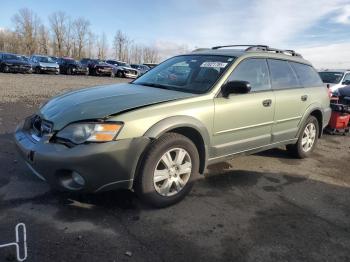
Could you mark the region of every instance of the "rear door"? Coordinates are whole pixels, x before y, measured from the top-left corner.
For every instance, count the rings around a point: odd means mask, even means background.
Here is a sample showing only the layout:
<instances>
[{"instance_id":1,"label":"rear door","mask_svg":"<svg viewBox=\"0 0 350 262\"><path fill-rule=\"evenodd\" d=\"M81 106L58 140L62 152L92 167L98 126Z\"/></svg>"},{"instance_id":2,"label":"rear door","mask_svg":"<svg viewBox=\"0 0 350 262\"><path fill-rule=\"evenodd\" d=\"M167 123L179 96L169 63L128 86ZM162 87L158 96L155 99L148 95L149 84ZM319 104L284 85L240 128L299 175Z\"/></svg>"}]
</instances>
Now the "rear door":
<instances>
[{"instance_id":1,"label":"rear door","mask_svg":"<svg viewBox=\"0 0 350 262\"><path fill-rule=\"evenodd\" d=\"M238 65L229 77L228 81L240 80L249 82L252 88L250 93L244 94L231 94L228 98L218 97L214 99L215 107L214 130L214 135L213 139L214 145L214 155L219 156L228 155L264 146L269 144L271 140L271 130L273 121L275 102L274 94L271 89L267 64L266 59L262 58L249 58L244 60Z\"/></svg>"},{"instance_id":2,"label":"rear door","mask_svg":"<svg viewBox=\"0 0 350 262\"><path fill-rule=\"evenodd\" d=\"M305 111L309 104L308 101L309 99L307 90L301 85L290 63L284 60L274 59L268 59L268 63L270 71L272 88L274 91L276 99L274 123L272 130L272 143L290 140L296 137L298 130L299 123Z\"/></svg>"}]
</instances>

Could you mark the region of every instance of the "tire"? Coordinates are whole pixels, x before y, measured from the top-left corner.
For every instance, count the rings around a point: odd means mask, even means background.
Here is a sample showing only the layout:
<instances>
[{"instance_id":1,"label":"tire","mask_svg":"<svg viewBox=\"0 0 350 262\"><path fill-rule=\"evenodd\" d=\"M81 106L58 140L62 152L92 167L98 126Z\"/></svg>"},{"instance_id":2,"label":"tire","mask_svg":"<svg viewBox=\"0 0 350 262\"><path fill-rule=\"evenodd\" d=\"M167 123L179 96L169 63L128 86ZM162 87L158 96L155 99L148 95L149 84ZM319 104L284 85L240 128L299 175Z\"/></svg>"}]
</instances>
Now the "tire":
<instances>
[{"instance_id":1,"label":"tire","mask_svg":"<svg viewBox=\"0 0 350 262\"><path fill-rule=\"evenodd\" d=\"M35 73L38 74L42 73L41 72L40 68L38 67L35 68Z\"/></svg>"},{"instance_id":2,"label":"tire","mask_svg":"<svg viewBox=\"0 0 350 262\"><path fill-rule=\"evenodd\" d=\"M182 200L191 190L199 170L199 155L196 147L191 140L184 136L176 133L166 133L157 140L152 143L144 155L139 173L135 181L134 189L141 200L155 207L164 207L172 205ZM182 161L176 162L176 157L183 155ZM157 172L159 181L155 183L154 179ZM167 168L166 162L172 165L171 169ZM171 160L169 163L166 156L170 156ZM165 162L161 159L167 160Z\"/></svg>"},{"instance_id":3,"label":"tire","mask_svg":"<svg viewBox=\"0 0 350 262\"><path fill-rule=\"evenodd\" d=\"M69 75L72 75L72 68L70 67L68 67L66 72L68 76Z\"/></svg>"},{"instance_id":4,"label":"tire","mask_svg":"<svg viewBox=\"0 0 350 262\"><path fill-rule=\"evenodd\" d=\"M5 73L9 73L10 71L10 70L9 66L5 65L3 69L4 74Z\"/></svg>"},{"instance_id":5,"label":"tire","mask_svg":"<svg viewBox=\"0 0 350 262\"><path fill-rule=\"evenodd\" d=\"M117 77L120 78L124 78L125 77L122 71L118 71L117 73Z\"/></svg>"},{"instance_id":6,"label":"tire","mask_svg":"<svg viewBox=\"0 0 350 262\"><path fill-rule=\"evenodd\" d=\"M318 119L313 116L309 116L307 120L303 126L299 135L298 140L295 144L289 145L286 146L288 152L294 157L301 158L305 158L310 156L317 145L319 134L320 133ZM309 132L310 135L306 134Z\"/></svg>"}]
</instances>

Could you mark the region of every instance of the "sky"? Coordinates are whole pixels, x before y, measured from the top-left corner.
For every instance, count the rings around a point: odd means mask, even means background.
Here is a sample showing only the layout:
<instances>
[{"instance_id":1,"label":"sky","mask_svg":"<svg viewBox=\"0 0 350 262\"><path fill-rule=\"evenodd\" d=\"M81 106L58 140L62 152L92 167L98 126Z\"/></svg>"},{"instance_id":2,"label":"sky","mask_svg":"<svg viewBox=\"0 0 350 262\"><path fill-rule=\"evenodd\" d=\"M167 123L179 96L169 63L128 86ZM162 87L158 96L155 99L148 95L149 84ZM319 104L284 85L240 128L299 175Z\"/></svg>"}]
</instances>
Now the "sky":
<instances>
[{"instance_id":1,"label":"sky","mask_svg":"<svg viewBox=\"0 0 350 262\"><path fill-rule=\"evenodd\" d=\"M118 28L128 35L135 42L142 44L155 46L160 50L162 57L174 55L186 47L190 50L195 48L229 44L264 44L278 48L293 49L299 52L319 68L350 68L350 0L223 0L135 0L131 1L107 0L100 1L80 0L70 1L66 0L54 1L30 0L1 0L0 28L13 28L12 17L20 8L26 7L34 11L40 18L44 24L48 25L48 15L56 11L64 11L72 18L83 17L90 20L92 32L99 34L106 33L110 45Z\"/></svg>"}]
</instances>

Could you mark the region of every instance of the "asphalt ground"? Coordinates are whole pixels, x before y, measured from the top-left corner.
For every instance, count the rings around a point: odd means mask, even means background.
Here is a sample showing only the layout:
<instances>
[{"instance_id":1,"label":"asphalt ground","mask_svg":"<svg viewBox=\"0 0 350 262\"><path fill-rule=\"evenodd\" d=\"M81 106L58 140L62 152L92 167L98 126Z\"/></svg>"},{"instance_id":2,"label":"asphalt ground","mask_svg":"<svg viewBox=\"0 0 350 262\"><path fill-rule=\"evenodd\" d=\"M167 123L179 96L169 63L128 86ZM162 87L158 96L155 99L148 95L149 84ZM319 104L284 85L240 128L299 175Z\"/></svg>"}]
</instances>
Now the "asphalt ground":
<instances>
[{"instance_id":1,"label":"asphalt ground","mask_svg":"<svg viewBox=\"0 0 350 262\"><path fill-rule=\"evenodd\" d=\"M56 94L82 87L123 82L128 80L103 77L0 74L0 245L15 241L15 226L21 222L25 223L27 231L28 255L27 261L41 262L52 261L267 261L350 261L350 137L325 135L319 142L318 146L311 158L302 160L290 158L283 147L250 156L241 156L227 162L210 167L206 175L196 183L190 195L177 205L163 209L154 209L142 204L132 191L111 192L97 195L77 195L53 192L46 184L32 175L16 152L12 134L17 123L26 116L36 111L40 103ZM15 247L0 248L0 261L15 261Z\"/></svg>"}]
</instances>

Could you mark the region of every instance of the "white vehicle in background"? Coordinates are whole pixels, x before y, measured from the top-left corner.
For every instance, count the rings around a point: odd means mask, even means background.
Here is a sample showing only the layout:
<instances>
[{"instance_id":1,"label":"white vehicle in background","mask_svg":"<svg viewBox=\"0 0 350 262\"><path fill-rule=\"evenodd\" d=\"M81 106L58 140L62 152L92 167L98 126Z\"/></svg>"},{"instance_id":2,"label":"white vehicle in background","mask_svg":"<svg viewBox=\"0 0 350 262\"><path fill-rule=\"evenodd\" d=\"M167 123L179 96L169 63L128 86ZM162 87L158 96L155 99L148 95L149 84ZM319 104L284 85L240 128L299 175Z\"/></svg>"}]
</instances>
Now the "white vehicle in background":
<instances>
[{"instance_id":1,"label":"white vehicle in background","mask_svg":"<svg viewBox=\"0 0 350 262\"><path fill-rule=\"evenodd\" d=\"M340 88L350 85L350 70L346 70L343 69L339 70L323 70L319 72L319 74L322 80L325 84L329 84L330 91L333 93L337 91Z\"/></svg>"}]
</instances>

